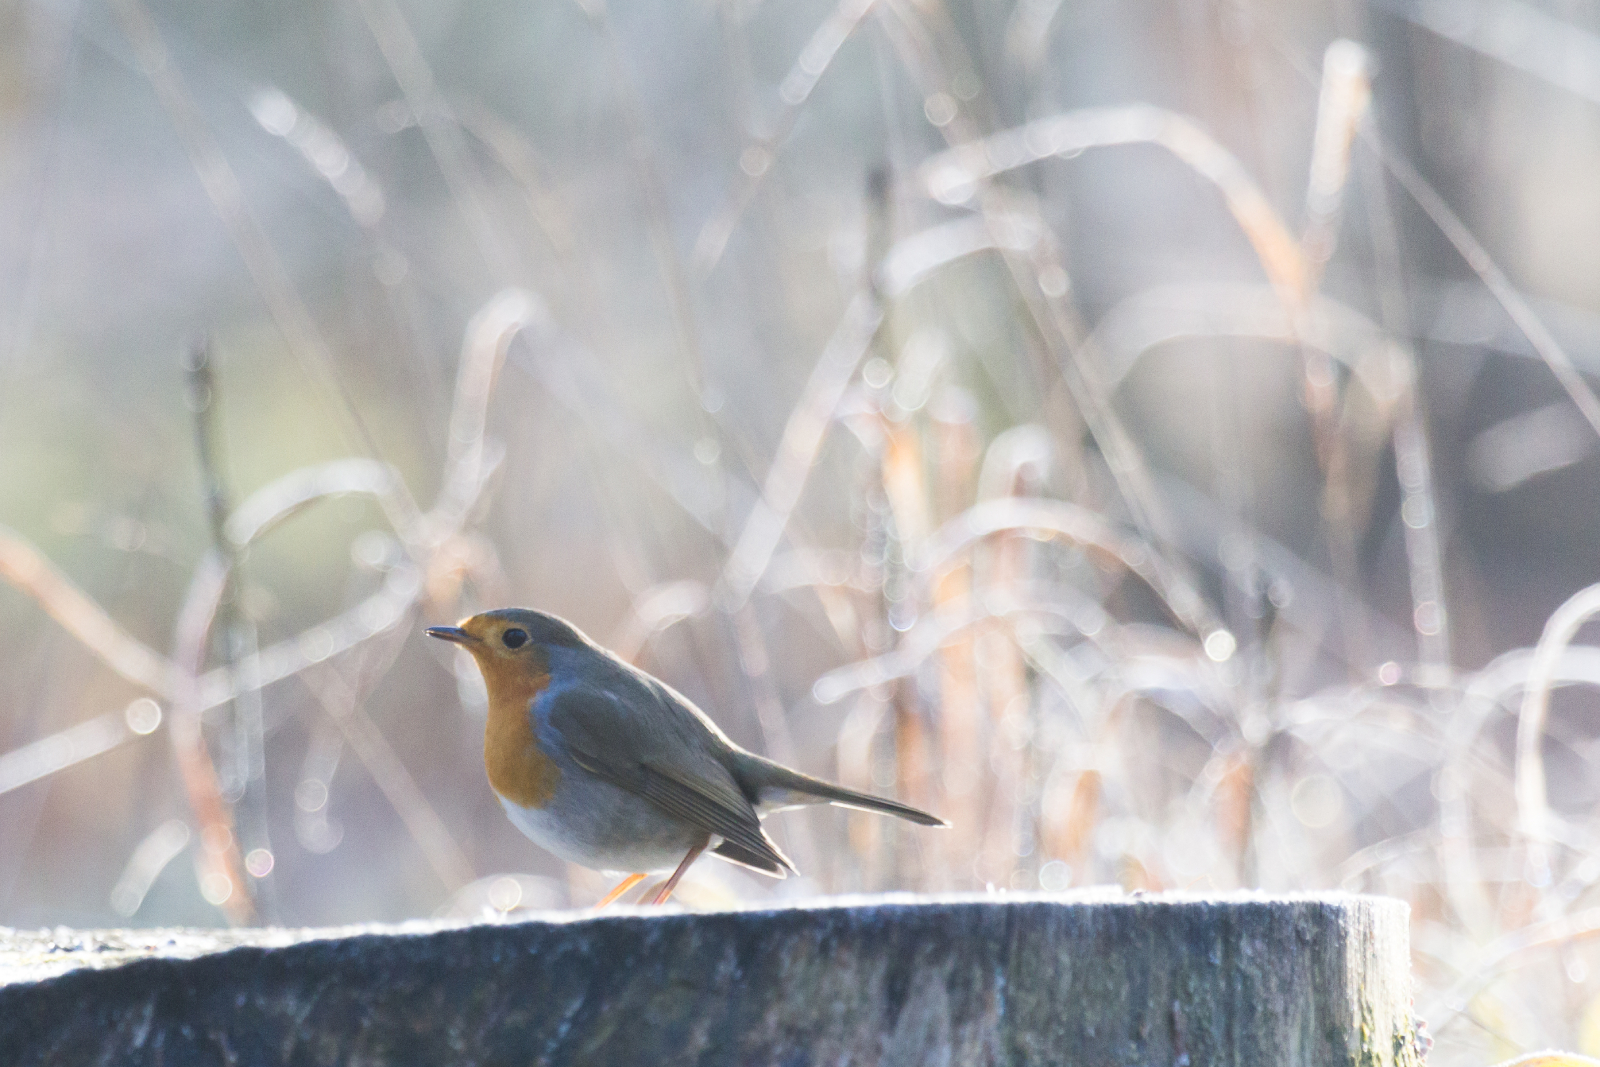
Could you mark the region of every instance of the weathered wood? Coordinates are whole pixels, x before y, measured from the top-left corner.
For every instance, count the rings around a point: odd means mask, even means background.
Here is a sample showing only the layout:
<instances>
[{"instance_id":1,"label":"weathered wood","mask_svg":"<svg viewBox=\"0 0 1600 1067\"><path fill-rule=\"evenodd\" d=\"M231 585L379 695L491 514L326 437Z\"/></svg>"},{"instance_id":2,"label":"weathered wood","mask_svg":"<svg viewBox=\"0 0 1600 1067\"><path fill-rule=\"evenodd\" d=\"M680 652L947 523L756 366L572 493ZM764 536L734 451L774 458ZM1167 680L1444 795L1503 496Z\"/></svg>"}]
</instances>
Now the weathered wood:
<instances>
[{"instance_id":1,"label":"weathered wood","mask_svg":"<svg viewBox=\"0 0 1600 1067\"><path fill-rule=\"evenodd\" d=\"M469 926L417 926L379 931L116 932L96 935L0 932L0 1061L9 1064L531 1064L906 1064L1100 1064L1412 1067L1419 1062L1411 1013L1406 906L1398 901L1358 896L1001 896L857 899L827 904L694 914L548 915L522 922Z\"/></svg>"}]
</instances>

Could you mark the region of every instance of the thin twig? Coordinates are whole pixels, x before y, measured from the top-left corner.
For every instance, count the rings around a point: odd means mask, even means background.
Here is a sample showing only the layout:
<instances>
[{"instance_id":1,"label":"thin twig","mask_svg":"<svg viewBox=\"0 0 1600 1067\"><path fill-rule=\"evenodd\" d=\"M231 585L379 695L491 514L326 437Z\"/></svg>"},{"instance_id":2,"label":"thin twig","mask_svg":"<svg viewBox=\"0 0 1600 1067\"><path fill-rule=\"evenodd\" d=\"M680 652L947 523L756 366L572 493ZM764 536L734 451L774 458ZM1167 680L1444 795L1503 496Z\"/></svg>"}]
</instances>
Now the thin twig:
<instances>
[{"instance_id":1,"label":"thin twig","mask_svg":"<svg viewBox=\"0 0 1600 1067\"><path fill-rule=\"evenodd\" d=\"M232 670L239 661L255 653L255 633L239 604L239 549L228 537L229 500L223 471L218 388L209 341L202 339L191 348L186 372L205 507L213 542L213 552L223 574L210 629L220 633L224 668ZM231 828L249 840L238 845L237 852L260 847L270 852L270 837L266 821L264 732L259 688L243 687L232 702L231 744L225 747L224 773L218 774L214 760L211 775L187 773L184 780L192 785L220 779L221 791L217 797L190 797L195 811L218 807L226 813ZM271 899L270 872L253 881L238 868L230 872L235 891L248 894L254 903ZM183 758L210 758L203 742L197 742ZM185 736L189 731L179 730L170 734L175 740ZM239 815L240 805L244 808L243 827ZM228 796L238 798L230 806Z\"/></svg>"},{"instance_id":2,"label":"thin twig","mask_svg":"<svg viewBox=\"0 0 1600 1067\"><path fill-rule=\"evenodd\" d=\"M65 575L30 541L7 526L0 525L0 577L34 600L67 631L120 676L156 695L170 699L181 686L179 673L171 662L123 630L100 606Z\"/></svg>"},{"instance_id":3,"label":"thin twig","mask_svg":"<svg viewBox=\"0 0 1600 1067\"><path fill-rule=\"evenodd\" d=\"M1440 195L1409 162L1387 149L1374 132L1364 131L1368 143L1412 199L1420 206L1503 308L1549 368L1590 426L1600 435L1600 399L1578 371L1571 358L1516 288Z\"/></svg>"},{"instance_id":4,"label":"thin twig","mask_svg":"<svg viewBox=\"0 0 1600 1067\"><path fill-rule=\"evenodd\" d=\"M1155 566L1152 556L1144 544L1120 534L1094 512L1064 501L1014 497L979 504L946 523L917 548L911 566L926 583L957 556L975 544L998 533L1021 532L1059 536L1080 547L1094 551L1138 576L1160 597L1180 623L1198 637L1208 634L1207 620L1196 611L1201 602L1198 592Z\"/></svg>"},{"instance_id":5,"label":"thin twig","mask_svg":"<svg viewBox=\"0 0 1600 1067\"><path fill-rule=\"evenodd\" d=\"M1542 749L1552 680L1556 666L1579 629L1600 611L1600 583L1585 588L1568 599L1548 619L1535 650L1518 720L1515 776L1519 831L1526 839L1529 850L1530 879L1536 885L1544 885L1549 875L1548 849L1553 815L1548 804Z\"/></svg>"},{"instance_id":6,"label":"thin twig","mask_svg":"<svg viewBox=\"0 0 1600 1067\"><path fill-rule=\"evenodd\" d=\"M203 847L195 860L206 897L223 909L233 924L246 926L256 918L232 815L202 732L203 694L199 680L217 610L226 595L229 567L216 549L204 556L190 584L190 594L176 624L173 642L175 660L183 681L174 694L168 733L190 809L199 829Z\"/></svg>"},{"instance_id":7,"label":"thin twig","mask_svg":"<svg viewBox=\"0 0 1600 1067\"><path fill-rule=\"evenodd\" d=\"M930 196L940 203L959 206L974 198L983 182L1017 168L1051 157L1071 157L1088 149L1146 143L1164 147L1221 191L1228 209L1254 247L1264 271L1286 300L1298 303L1306 291L1306 270L1298 245L1260 188L1234 157L1189 118L1148 104L1122 107L1090 108L1041 119L937 155L921 167L921 178Z\"/></svg>"}]
</instances>

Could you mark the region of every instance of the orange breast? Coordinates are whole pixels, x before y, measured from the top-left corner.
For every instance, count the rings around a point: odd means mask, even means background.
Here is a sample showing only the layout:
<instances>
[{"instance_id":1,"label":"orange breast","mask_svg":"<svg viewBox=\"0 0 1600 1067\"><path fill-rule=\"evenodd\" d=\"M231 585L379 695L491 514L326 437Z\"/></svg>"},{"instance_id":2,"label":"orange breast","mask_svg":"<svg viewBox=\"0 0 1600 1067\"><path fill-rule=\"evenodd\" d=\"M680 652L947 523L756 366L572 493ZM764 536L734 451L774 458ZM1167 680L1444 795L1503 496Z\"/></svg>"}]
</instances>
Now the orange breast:
<instances>
[{"instance_id":1,"label":"orange breast","mask_svg":"<svg viewBox=\"0 0 1600 1067\"><path fill-rule=\"evenodd\" d=\"M490 784L497 794L523 807L542 808L551 800L561 776L560 768L539 747L531 726L531 703L550 682L548 673L533 674L512 670L495 670L495 664L485 670L489 701L485 740L485 763Z\"/></svg>"}]
</instances>

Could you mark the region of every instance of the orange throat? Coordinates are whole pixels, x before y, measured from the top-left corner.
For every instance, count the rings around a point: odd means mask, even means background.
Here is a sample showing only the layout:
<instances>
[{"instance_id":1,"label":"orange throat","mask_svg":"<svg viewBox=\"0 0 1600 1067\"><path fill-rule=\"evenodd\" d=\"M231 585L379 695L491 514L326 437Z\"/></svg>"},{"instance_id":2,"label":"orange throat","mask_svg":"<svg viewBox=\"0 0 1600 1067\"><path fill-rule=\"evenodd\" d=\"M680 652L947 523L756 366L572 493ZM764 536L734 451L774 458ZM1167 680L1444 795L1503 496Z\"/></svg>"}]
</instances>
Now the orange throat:
<instances>
[{"instance_id":1,"label":"orange throat","mask_svg":"<svg viewBox=\"0 0 1600 1067\"><path fill-rule=\"evenodd\" d=\"M561 775L553 760L540 749L532 729L532 703L550 682L549 674L531 675L521 671L502 669L499 663L481 663L490 696L485 736L485 763L490 786L504 799L527 808L544 808L552 798Z\"/></svg>"}]
</instances>

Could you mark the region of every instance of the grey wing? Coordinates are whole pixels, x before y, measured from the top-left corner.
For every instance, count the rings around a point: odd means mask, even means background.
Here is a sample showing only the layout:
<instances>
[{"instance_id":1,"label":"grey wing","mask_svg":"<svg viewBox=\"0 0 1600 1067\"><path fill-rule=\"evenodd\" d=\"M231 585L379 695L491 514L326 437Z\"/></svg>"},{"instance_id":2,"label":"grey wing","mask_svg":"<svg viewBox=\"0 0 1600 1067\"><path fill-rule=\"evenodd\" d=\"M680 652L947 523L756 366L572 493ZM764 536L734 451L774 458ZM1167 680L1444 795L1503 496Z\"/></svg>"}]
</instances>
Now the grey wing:
<instances>
[{"instance_id":1,"label":"grey wing","mask_svg":"<svg viewBox=\"0 0 1600 1067\"><path fill-rule=\"evenodd\" d=\"M600 778L646 800L677 819L719 837L738 853L737 860L776 873L795 868L764 832L755 809L726 768L709 752L701 753L685 735L680 717L669 710L642 723L642 716L627 711L618 695L598 686L567 689L553 695L548 718L579 766Z\"/></svg>"}]
</instances>

